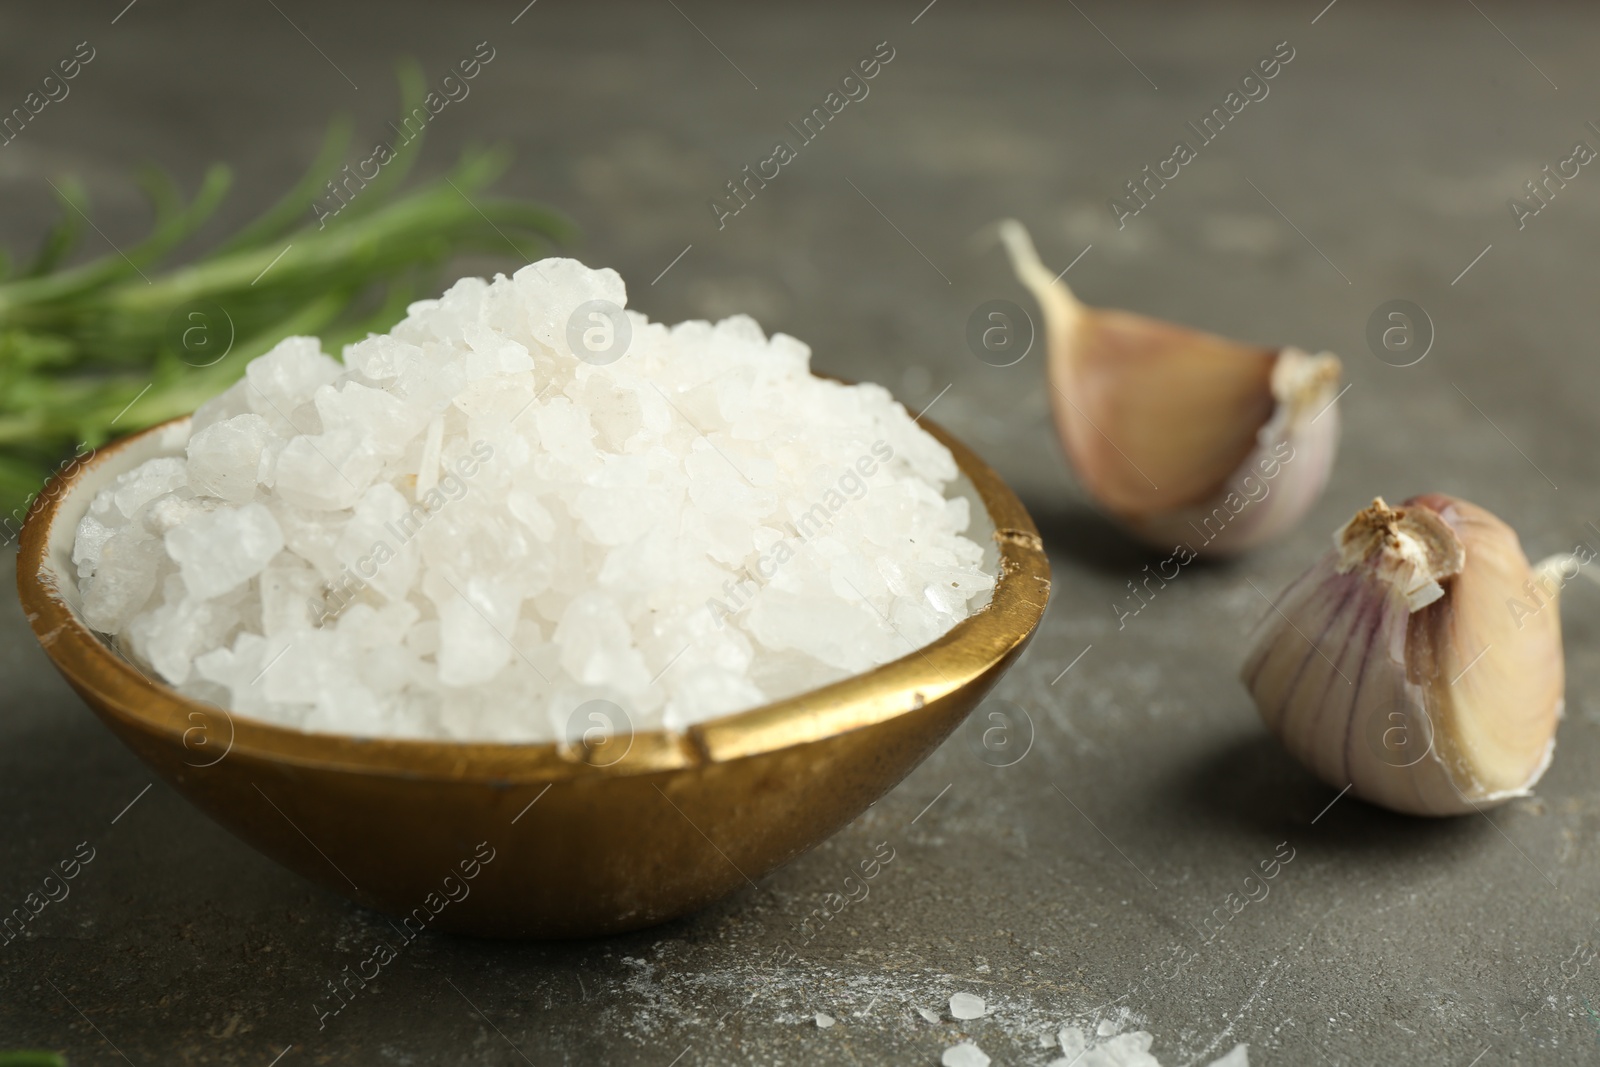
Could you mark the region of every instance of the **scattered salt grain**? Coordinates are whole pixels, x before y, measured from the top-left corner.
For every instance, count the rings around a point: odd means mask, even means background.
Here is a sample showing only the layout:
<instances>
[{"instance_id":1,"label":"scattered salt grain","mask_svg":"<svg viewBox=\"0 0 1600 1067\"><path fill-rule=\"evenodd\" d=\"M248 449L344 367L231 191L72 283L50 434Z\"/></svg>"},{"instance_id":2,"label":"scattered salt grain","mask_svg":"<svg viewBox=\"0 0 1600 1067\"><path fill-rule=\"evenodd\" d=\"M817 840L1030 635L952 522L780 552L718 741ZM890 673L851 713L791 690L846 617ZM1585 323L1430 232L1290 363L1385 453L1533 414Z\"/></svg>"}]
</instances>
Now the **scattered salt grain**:
<instances>
[{"instance_id":1,"label":"scattered salt grain","mask_svg":"<svg viewBox=\"0 0 1600 1067\"><path fill-rule=\"evenodd\" d=\"M925 1021L936 1024L941 1022L941 1017L935 1012L927 1008L919 1007L916 1010Z\"/></svg>"},{"instance_id":2,"label":"scattered salt grain","mask_svg":"<svg viewBox=\"0 0 1600 1067\"><path fill-rule=\"evenodd\" d=\"M1092 1047L1087 1047L1082 1031L1074 1026L1061 1029L1059 1037L1064 1056L1050 1062L1049 1067L1161 1067L1160 1063L1149 1051L1154 1039L1148 1032L1136 1031L1115 1036ZM1209 1067L1249 1067L1247 1044L1239 1044L1225 1056L1210 1063Z\"/></svg>"},{"instance_id":3,"label":"scattered salt grain","mask_svg":"<svg viewBox=\"0 0 1600 1067\"><path fill-rule=\"evenodd\" d=\"M332 359L315 338L290 338L248 364L243 379L196 410L186 446L123 473L92 499L72 548L86 622L182 691L288 727L372 735L539 742L584 735L600 706L613 729L672 729L786 697L913 653L983 606L994 586L983 546L966 536L971 512L952 455L878 385L845 385L810 374L807 346L743 317L665 327L629 311L619 275L555 258L491 280L463 279L437 300L418 301L390 334L367 337ZM593 306L609 306L628 346L614 361L580 350Z\"/></svg>"},{"instance_id":4,"label":"scattered salt grain","mask_svg":"<svg viewBox=\"0 0 1600 1067\"><path fill-rule=\"evenodd\" d=\"M1148 1052L1154 1040L1152 1035L1143 1031L1135 1031L1112 1037L1083 1053L1076 1063L1076 1067L1161 1067L1159 1061Z\"/></svg>"},{"instance_id":5,"label":"scattered salt grain","mask_svg":"<svg viewBox=\"0 0 1600 1067\"><path fill-rule=\"evenodd\" d=\"M1074 1061L1081 1057L1088 1047L1088 1043L1082 1030L1074 1026L1068 1026L1060 1029L1057 1039L1065 1060Z\"/></svg>"},{"instance_id":6,"label":"scattered salt grain","mask_svg":"<svg viewBox=\"0 0 1600 1067\"><path fill-rule=\"evenodd\" d=\"M941 1057L942 1067L988 1067L992 1060L973 1042L963 1042L944 1050Z\"/></svg>"},{"instance_id":7,"label":"scattered salt grain","mask_svg":"<svg viewBox=\"0 0 1600 1067\"><path fill-rule=\"evenodd\" d=\"M835 1025L837 1020L833 1017L827 1014L819 1012L815 1016L815 1022L817 1027L821 1029L826 1029L831 1028Z\"/></svg>"},{"instance_id":8,"label":"scattered salt grain","mask_svg":"<svg viewBox=\"0 0 1600 1067\"><path fill-rule=\"evenodd\" d=\"M971 1020L981 1018L985 1014L986 1008L985 1001L980 997L973 994L963 992L954 994L950 999L949 1006L951 1017L957 1020Z\"/></svg>"}]
</instances>

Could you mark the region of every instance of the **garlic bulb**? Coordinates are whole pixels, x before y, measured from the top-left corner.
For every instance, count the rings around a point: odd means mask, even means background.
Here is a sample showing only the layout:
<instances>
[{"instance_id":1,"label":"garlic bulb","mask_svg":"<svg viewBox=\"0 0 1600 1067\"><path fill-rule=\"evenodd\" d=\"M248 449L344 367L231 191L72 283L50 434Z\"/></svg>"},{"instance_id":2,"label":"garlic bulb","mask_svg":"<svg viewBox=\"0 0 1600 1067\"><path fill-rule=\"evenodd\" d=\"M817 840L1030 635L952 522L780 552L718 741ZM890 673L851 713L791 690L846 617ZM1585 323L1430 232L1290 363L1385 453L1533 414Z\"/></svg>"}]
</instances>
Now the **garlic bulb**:
<instances>
[{"instance_id":1,"label":"garlic bulb","mask_svg":"<svg viewBox=\"0 0 1600 1067\"><path fill-rule=\"evenodd\" d=\"M1182 541L1200 555L1222 555L1246 549L1292 527L1312 505L1325 485L1337 449L1339 360L1328 352L1314 357L1294 348L1270 350L1123 311L1086 307L1039 259L1025 228L1007 219L998 228L1017 275L1042 304L1048 336L1048 370L1056 428L1071 462L1090 496L1140 538L1162 549Z\"/></svg>"},{"instance_id":2,"label":"garlic bulb","mask_svg":"<svg viewBox=\"0 0 1600 1067\"><path fill-rule=\"evenodd\" d=\"M1417 815L1456 815L1526 794L1548 766L1563 702L1563 656L1556 587L1548 562L1535 575L1512 528L1480 507L1442 495L1428 493L1392 509L1379 497L1335 535L1335 548L1288 588L1268 614L1241 675L1265 721L1293 755L1326 783L1393 810Z\"/></svg>"}]
</instances>

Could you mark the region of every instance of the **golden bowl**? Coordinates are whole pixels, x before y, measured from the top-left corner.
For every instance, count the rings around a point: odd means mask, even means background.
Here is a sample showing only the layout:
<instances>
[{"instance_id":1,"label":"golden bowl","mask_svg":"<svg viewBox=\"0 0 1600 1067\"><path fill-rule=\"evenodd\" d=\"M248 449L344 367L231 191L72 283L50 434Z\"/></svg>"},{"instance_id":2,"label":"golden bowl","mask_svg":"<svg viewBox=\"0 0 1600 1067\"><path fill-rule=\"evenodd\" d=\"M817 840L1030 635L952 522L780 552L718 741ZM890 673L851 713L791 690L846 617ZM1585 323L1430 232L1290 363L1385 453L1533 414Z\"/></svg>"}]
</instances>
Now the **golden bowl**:
<instances>
[{"instance_id":1,"label":"golden bowl","mask_svg":"<svg viewBox=\"0 0 1600 1067\"><path fill-rule=\"evenodd\" d=\"M438 742L308 733L234 715L151 681L81 621L71 550L76 528L96 490L145 459L182 450L189 431L184 417L115 442L57 475L34 502L21 536L17 579L23 606L42 646L64 678L130 748L200 809L260 851L325 888L402 920L408 939L425 927L489 936L554 938L596 935L640 928L692 912L749 883L832 835L898 783L953 731L1021 653L1042 616L1049 594L1049 566L1036 528L1021 503L990 468L940 427L921 421L953 454L963 476L952 487L972 499L975 540L993 531L988 560L1000 575L989 604L928 646L863 674L761 707L697 724L683 733L643 732L590 745Z\"/></svg>"}]
</instances>

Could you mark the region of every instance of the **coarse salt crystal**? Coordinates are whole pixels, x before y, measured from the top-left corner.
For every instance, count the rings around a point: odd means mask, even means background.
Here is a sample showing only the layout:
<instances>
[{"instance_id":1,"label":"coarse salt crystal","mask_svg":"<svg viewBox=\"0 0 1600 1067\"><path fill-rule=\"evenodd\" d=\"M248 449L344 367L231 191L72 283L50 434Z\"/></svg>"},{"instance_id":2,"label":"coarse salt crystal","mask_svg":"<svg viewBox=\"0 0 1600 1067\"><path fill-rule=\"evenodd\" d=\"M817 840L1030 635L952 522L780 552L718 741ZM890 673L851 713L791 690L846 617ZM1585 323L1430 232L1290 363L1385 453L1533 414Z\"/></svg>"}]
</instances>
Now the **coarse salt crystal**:
<instances>
[{"instance_id":1,"label":"coarse salt crystal","mask_svg":"<svg viewBox=\"0 0 1600 1067\"><path fill-rule=\"evenodd\" d=\"M105 542L96 557L94 572L82 585L84 618L92 628L111 635L116 635L150 598L158 584L163 556L162 543L138 526L125 526Z\"/></svg>"},{"instance_id":2,"label":"coarse salt crystal","mask_svg":"<svg viewBox=\"0 0 1600 1067\"><path fill-rule=\"evenodd\" d=\"M1153 1042L1152 1034L1142 1031L1135 1031L1112 1037L1083 1053L1073 1067L1161 1067L1160 1062L1148 1052ZM1064 1065L1069 1062L1064 1058L1055 1062Z\"/></svg>"},{"instance_id":3,"label":"coarse salt crystal","mask_svg":"<svg viewBox=\"0 0 1600 1067\"><path fill-rule=\"evenodd\" d=\"M950 999L949 1006L952 1018L959 1020L969 1020L981 1018L985 1014L986 1008L985 1001L980 997L969 993L962 992L954 994Z\"/></svg>"},{"instance_id":4,"label":"coarse salt crystal","mask_svg":"<svg viewBox=\"0 0 1600 1067\"><path fill-rule=\"evenodd\" d=\"M248 410L263 417L280 432L317 433L320 429L316 409L309 404L318 388L335 380L344 371L340 364L322 352L320 343L315 338L290 337L248 364L244 383L243 398Z\"/></svg>"},{"instance_id":5,"label":"coarse salt crystal","mask_svg":"<svg viewBox=\"0 0 1600 1067\"><path fill-rule=\"evenodd\" d=\"M191 435L187 448L188 464L188 484L196 491L234 503L246 503L253 499L257 489L261 456L272 436L267 420L256 414L242 414L210 425Z\"/></svg>"},{"instance_id":6,"label":"coarse salt crystal","mask_svg":"<svg viewBox=\"0 0 1600 1067\"><path fill-rule=\"evenodd\" d=\"M166 552L177 564L188 594L199 599L216 597L233 589L259 574L284 546L283 534L270 512L264 505L252 503L240 508L222 508L194 516L165 535Z\"/></svg>"},{"instance_id":7,"label":"coarse salt crystal","mask_svg":"<svg viewBox=\"0 0 1600 1067\"><path fill-rule=\"evenodd\" d=\"M992 1060L973 1042L963 1042L944 1050L941 1056L941 1064L945 1067L988 1067Z\"/></svg>"},{"instance_id":8,"label":"coarse salt crystal","mask_svg":"<svg viewBox=\"0 0 1600 1067\"><path fill-rule=\"evenodd\" d=\"M238 607L221 599L207 600L189 599L180 591L169 594L163 604L154 610L134 617L125 629L127 644L142 659L148 662L170 681L181 684L189 678L193 657L205 651L214 640L212 634L229 632L239 619ZM180 578L173 576L167 580L183 584Z\"/></svg>"},{"instance_id":9,"label":"coarse salt crystal","mask_svg":"<svg viewBox=\"0 0 1600 1067\"><path fill-rule=\"evenodd\" d=\"M184 461L175 457L163 457L149 461L117 478L112 495L112 502L122 517L131 518L148 502L187 484L187 470Z\"/></svg>"},{"instance_id":10,"label":"coarse salt crystal","mask_svg":"<svg viewBox=\"0 0 1600 1067\"><path fill-rule=\"evenodd\" d=\"M103 523L93 512L85 514L76 531L72 558L80 579L92 575L104 545L115 535L117 528Z\"/></svg>"},{"instance_id":11,"label":"coarse salt crystal","mask_svg":"<svg viewBox=\"0 0 1600 1067\"><path fill-rule=\"evenodd\" d=\"M1060 1029L1057 1036L1060 1048L1067 1060L1075 1060L1080 1057L1088 1047L1088 1043L1082 1030L1074 1026L1065 1026Z\"/></svg>"}]
</instances>

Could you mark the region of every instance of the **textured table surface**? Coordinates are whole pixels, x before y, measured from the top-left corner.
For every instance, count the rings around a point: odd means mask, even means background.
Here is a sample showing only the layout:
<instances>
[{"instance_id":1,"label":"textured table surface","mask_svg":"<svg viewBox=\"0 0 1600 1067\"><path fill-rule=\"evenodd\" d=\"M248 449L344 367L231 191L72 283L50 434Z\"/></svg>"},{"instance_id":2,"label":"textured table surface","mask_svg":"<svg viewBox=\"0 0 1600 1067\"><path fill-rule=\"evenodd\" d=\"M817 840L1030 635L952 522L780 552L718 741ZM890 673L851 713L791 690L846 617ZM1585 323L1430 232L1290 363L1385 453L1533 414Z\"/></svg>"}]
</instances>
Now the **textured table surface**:
<instances>
[{"instance_id":1,"label":"textured table surface","mask_svg":"<svg viewBox=\"0 0 1600 1067\"><path fill-rule=\"evenodd\" d=\"M519 156L502 187L548 199L582 224L582 257L621 270L637 307L666 321L744 311L813 345L819 370L882 382L971 443L1018 488L1044 531L1055 569L1054 600L1034 643L995 694L1028 710L1032 745L1014 766L989 766L959 734L858 821L819 848L699 916L627 937L549 946L424 937L363 998L319 1031L312 1002L385 926L381 918L312 887L233 840L145 770L57 678L12 602L0 611L0 905L19 905L45 871L87 841L96 858L18 941L0 946L0 1045L64 1048L75 1063L490 1064L937 1063L942 1049L968 1035L1001 1064L1046 1064L1041 1039L1066 1023L1147 1029L1163 1065L1205 1064L1244 1041L1254 1065L1402 1063L1451 1067L1600 1062L1589 1002L1600 1001L1600 968L1581 966L1596 932L1600 815L1600 596L1581 586L1567 601L1569 697L1556 760L1535 798L1448 822L1397 818L1326 789L1279 752L1234 676L1264 599L1309 564L1339 522L1375 494L1458 493L1507 518L1534 557L1573 546L1597 518L1594 253L1600 178L1586 167L1520 228L1506 201L1581 140L1600 146L1593 8L1479 4L1041 5L999 9L966 1L760 6L693 0L631 4L459 3L185 5L14 5L0 16L0 107L8 109L84 39L96 59L0 156L0 237L32 242L52 213L47 177L75 171L91 185L107 241L131 242L146 221L128 174L149 158L194 182L212 158L239 171L228 221L261 207L300 173L333 112L353 111L363 137L380 137L395 108L393 58L414 54L433 80L486 39L497 57L430 134L435 170L469 140L507 139ZM1297 533L1235 564L1191 567L1119 630L1114 604L1148 561L1093 515L1064 467L1049 426L1038 351L1007 369L980 363L964 341L968 315L987 299L1031 304L980 230L1004 214L1024 219L1085 299L1346 357L1345 444L1329 491ZM709 202L884 40L895 52L870 87L720 231ZM1107 203L1285 40L1294 59L1122 229ZM880 841L895 853L869 891L779 970L762 962ZM1368 350L1368 316L1392 298L1423 306L1438 335L1422 363L1395 368ZM1207 943L1194 931L1282 841L1292 853L1270 890ZM944 1004L958 990L986 998L988 1017L954 1023Z\"/></svg>"}]
</instances>

